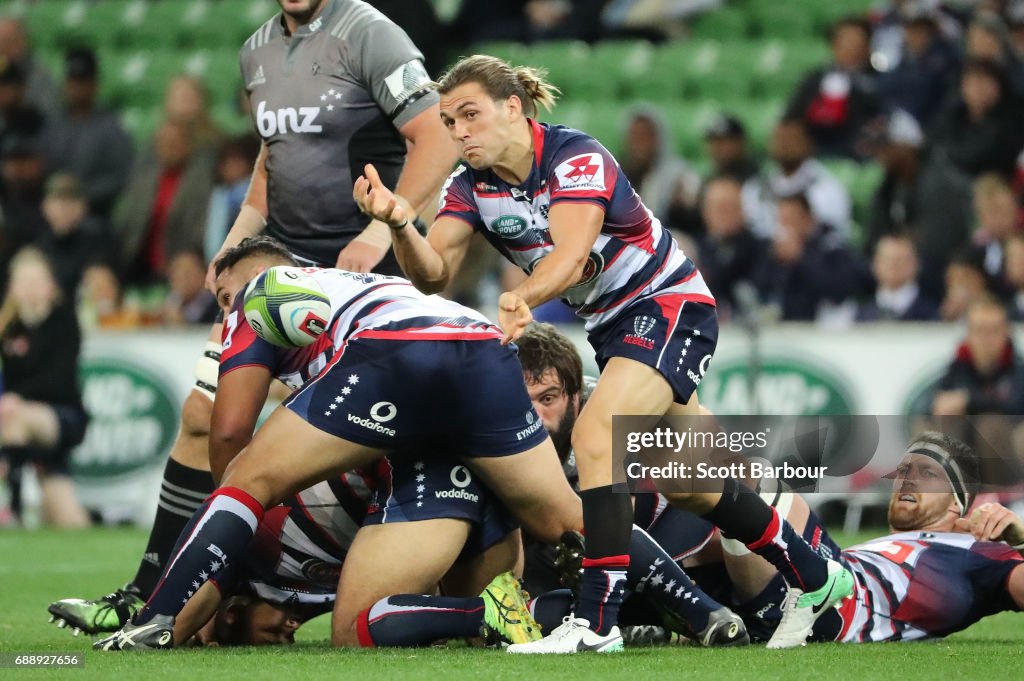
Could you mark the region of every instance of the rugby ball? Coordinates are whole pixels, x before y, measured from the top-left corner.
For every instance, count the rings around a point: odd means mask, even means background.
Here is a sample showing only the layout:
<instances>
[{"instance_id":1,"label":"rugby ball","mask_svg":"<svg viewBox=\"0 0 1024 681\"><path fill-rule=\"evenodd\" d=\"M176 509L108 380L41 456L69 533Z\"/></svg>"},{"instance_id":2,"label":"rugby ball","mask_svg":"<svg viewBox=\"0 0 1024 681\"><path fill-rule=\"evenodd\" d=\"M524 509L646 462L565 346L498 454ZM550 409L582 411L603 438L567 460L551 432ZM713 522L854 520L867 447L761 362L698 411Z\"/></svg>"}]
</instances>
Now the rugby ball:
<instances>
[{"instance_id":1,"label":"rugby ball","mask_svg":"<svg viewBox=\"0 0 1024 681\"><path fill-rule=\"evenodd\" d=\"M331 315L330 300L316 280L308 273L296 267L284 266L275 266L263 272L246 286L243 303L246 320L258 336L274 345L286 347L304 347L314 342L326 329Z\"/></svg>"}]
</instances>

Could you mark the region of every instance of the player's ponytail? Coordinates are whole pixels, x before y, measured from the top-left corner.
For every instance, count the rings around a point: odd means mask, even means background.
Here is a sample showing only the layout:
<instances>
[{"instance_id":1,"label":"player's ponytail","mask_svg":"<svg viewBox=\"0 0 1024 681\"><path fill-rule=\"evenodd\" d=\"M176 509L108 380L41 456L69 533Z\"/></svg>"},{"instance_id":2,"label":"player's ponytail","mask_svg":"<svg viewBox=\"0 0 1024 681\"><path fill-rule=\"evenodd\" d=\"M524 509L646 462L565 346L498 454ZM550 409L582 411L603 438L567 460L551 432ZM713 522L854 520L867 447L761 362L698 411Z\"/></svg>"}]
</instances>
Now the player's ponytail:
<instances>
[{"instance_id":1,"label":"player's ponytail","mask_svg":"<svg viewBox=\"0 0 1024 681\"><path fill-rule=\"evenodd\" d=\"M525 115L532 117L536 116L539 106L550 111L560 90L543 79L546 74L544 70L526 66L513 67L499 58L487 55L473 55L461 59L445 73L435 85L440 94L447 94L457 87L469 82L475 82L482 86L494 100L505 100L514 95L520 99Z\"/></svg>"},{"instance_id":2,"label":"player's ponytail","mask_svg":"<svg viewBox=\"0 0 1024 681\"><path fill-rule=\"evenodd\" d=\"M540 108L551 111L560 92L558 88L545 81L543 77L547 75L546 70L525 66L516 66L512 70L518 82L534 105L534 112Z\"/></svg>"}]
</instances>

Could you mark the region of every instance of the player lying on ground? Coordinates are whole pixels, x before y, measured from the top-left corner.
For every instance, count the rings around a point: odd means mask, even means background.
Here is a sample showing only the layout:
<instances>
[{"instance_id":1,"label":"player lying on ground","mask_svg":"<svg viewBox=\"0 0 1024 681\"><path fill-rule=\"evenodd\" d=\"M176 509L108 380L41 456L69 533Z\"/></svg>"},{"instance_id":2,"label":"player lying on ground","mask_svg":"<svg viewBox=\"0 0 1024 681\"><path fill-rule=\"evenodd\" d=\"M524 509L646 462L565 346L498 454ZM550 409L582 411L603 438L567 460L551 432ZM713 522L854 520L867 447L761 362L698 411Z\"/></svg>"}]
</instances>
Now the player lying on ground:
<instances>
[{"instance_id":1,"label":"player lying on ground","mask_svg":"<svg viewBox=\"0 0 1024 681\"><path fill-rule=\"evenodd\" d=\"M923 432L912 441L893 476L893 488L888 507L890 534L841 550L798 494L790 494L789 520L811 540L816 551L841 561L855 574L854 597L823 614L814 625L812 640L851 642L903 641L945 636L964 629L984 617L1005 610L1024 610L1024 521L1000 504L983 504L971 510L973 495L967 491L978 473L978 461L971 448L955 438L936 432ZM768 640L777 622L786 590L781 576L763 559L744 550L740 544L724 540L726 572L714 566L694 570L695 579L714 596L733 605L742 614L753 640Z\"/></svg>"},{"instance_id":2,"label":"player lying on ground","mask_svg":"<svg viewBox=\"0 0 1024 681\"><path fill-rule=\"evenodd\" d=\"M532 318L530 308L559 296L574 308L585 324L603 374L572 432L588 538L576 615L540 643L509 647L512 653L572 653L582 650L612 652L623 646L616 624L627 570L632 508L629 496L612 492L612 415L697 415L700 407L695 391L711 360L719 334L714 300L695 266L637 196L616 161L598 141L582 132L532 120L541 106L550 108L557 91L532 68L511 66L497 58L477 55L460 60L440 80L441 116L464 160L444 186L440 211L426 239L409 225L409 216L369 164L354 186L354 197L364 213L393 227L394 251L406 275L424 292L442 291L460 267L474 234L479 232L528 277L497 300L504 342L518 338ZM784 648L802 643L822 605L831 605L850 593L852 578L838 563L822 559L799 541L795 532L752 491L730 480L720 493L670 495L672 503L699 514L768 558L805 597L795 600L771 645Z\"/></svg>"},{"instance_id":3,"label":"player lying on ground","mask_svg":"<svg viewBox=\"0 0 1024 681\"><path fill-rule=\"evenodd\" d=\"M474 469L531 532L548 541L556 541L564 531L582 528L579 500L561 475L556 454L526 394L519 365L512 350L502 345L500 330L474 311L441 298L420 294L404 279L316 269L309 274L323 288L331 302L331 327L306 350L327 361L315 365L321 370L277 408L225 472L221 487L197 512L154 594L129 624L103 644L107 647L160 647L193 586L208 565L209 546L214 545L228 566L243 554L265 509L320 480L368 465L393 451L428 443L459 457ZM290 263L290 256L281 249L281 262Z\"/></svg>"}]
</instances>

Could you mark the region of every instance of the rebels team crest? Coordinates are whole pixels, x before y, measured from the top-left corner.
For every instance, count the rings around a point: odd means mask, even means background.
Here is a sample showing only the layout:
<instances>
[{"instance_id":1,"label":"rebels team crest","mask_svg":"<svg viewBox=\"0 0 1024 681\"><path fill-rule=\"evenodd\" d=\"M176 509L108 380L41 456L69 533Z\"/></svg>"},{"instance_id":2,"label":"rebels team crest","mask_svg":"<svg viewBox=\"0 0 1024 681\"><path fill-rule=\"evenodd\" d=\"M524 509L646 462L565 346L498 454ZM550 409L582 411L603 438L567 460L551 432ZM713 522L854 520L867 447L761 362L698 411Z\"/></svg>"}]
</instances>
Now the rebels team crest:
<instances>
[{"instance_id":1,"label":"rebels team crest","mask_svg":"<svg viewBox=\"0 0 1024 681\"><path fill-rule=\"evenodd\" d=\"M633 325L634 334L626 334L623 339L623 343L632 344L650 350L654 349L654 341L648 336L653 330L657 322L657 318L646 315L641 315L634 318Z\"/></svg>"}]
</instances>

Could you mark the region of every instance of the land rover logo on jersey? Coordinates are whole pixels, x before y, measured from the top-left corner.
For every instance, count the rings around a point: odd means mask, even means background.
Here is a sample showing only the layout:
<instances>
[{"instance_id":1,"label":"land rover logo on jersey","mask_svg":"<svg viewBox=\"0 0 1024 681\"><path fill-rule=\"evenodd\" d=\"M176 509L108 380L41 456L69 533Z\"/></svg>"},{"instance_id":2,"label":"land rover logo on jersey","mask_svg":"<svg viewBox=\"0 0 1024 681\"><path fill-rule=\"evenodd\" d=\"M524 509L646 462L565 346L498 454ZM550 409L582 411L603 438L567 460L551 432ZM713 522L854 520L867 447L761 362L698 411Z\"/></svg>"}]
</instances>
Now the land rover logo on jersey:
<instances>
[{"instance_id":1,"label":"land rover logo on jersey","mask_svg":"<svg viewBox=\"0 0 1024 681\"><path fill-rule=\"evenodd\" d=\"M845 415L858 413L858 407L851 393L850 381L829 368L806 359L796 359L781 353L769 353L762 359L757 381L756 405L761 409L772 409L771 413L797 415ZM734 414L750 413L753 406L750 391L749 361L745 358L715 359L715 370L708 373L701 384L700 400L717 413Z\"/></svg>"},{"instance_id":2,"label":"land rover logo on jersey","mask_svg":"<svg viewBox=\"0 0 1024 681\"><path fill-rule=\"evenodd\" d=\"M492 230L500 236L504 238L513 238L522 234L526 231L527 227L525 220L519 216L511 215L504 215L495 219L491 225Z\"/></svg>"},{"instance_id":3,"label":"land rover logo on jersey","mask_svg":"<svg viewBox=\"0 0 1024 681\"><path fill-rule=\"evenodd\" d=\"M179 398L175 394L172 382L142 365L120 356L87 356L82 363L81 372L84 405L91 418L84 441L71 455L71 471L75 478L82 480L106 480L112 477L130 474L164 462L177 430Z\"/></svg>"}]
</instances>

